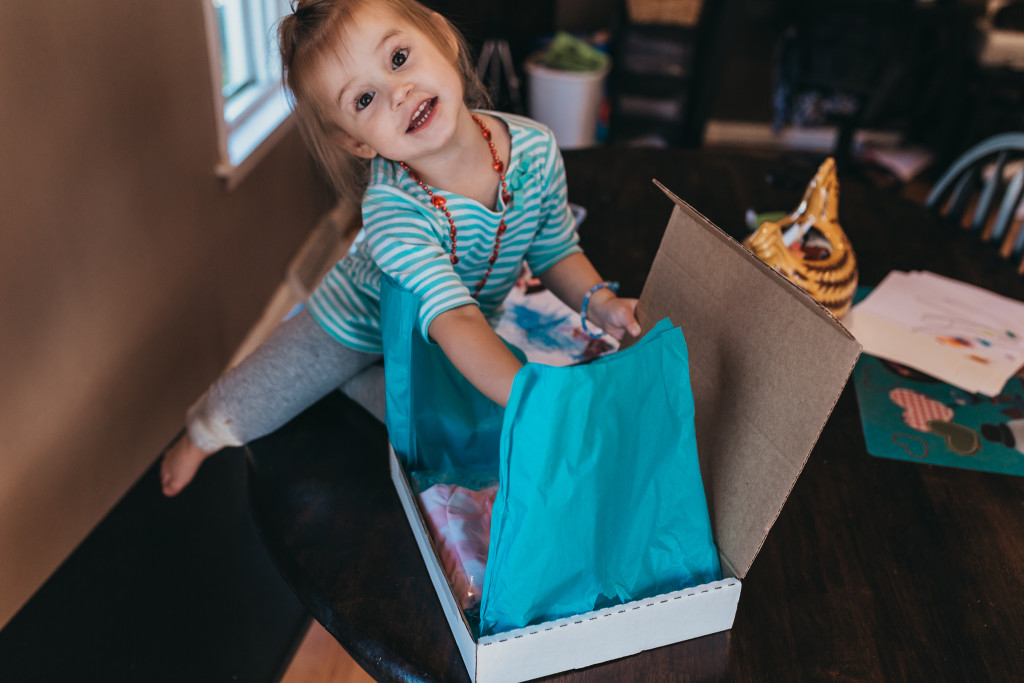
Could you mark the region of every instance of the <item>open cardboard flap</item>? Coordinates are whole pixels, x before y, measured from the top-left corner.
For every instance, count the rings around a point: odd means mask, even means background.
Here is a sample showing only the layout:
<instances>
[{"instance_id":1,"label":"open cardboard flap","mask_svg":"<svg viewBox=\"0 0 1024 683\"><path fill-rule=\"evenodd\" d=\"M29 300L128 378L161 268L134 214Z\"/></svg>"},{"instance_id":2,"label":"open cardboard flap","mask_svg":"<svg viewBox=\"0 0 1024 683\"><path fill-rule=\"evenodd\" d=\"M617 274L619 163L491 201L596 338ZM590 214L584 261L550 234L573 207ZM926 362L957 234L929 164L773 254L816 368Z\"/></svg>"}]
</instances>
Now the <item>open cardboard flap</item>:
<instances>
[{"instance_id":1,"label":"open cardboard flap","mask_svg":"<svg viewBox=\"0 0 1024 683\"><path fill-rule=\"evenodd\" d=\"M640 298L636 316L645 330L667 316L684 331L690 354L691 384L695 402L697 444L712 525L725 573L744 578L797 479L860 354L860 344L817 302L768 266L655 180L676 205Z\"/></svg>"}]
</instances>

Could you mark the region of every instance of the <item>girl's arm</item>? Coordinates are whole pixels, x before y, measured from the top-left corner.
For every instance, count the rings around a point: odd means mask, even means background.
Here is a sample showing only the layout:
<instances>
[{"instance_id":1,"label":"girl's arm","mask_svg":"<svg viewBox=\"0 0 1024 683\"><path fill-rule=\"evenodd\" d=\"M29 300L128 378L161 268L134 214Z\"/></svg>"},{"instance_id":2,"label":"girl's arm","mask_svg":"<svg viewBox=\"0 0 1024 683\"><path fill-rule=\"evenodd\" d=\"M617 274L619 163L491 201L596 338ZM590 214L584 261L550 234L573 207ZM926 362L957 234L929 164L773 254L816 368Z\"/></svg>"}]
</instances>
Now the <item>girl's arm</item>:
<instances>
[{"instance_id":1,"label":"girl's arm","mask_svg":"<svg viewBox=\"0 0 1024 683\"><path fill-rule=\"evenodd\" d=\"M580 311L586 293L595 285L603 281L587 257L580 253L574 253L557 262L543 273L539 277L543 284L564 302L575 310ZM636 299L620 298L609 288L600 288L590 296L586 317L619 340L626 332L635 337L640 335L641 329L635 317Z\"/></svg>"},{"instance_id":2,"label":"girl's arm","mask_svg":"<svg viewBox=\"0 0 1024 683\"><path fill-rule=\"evenodd\" d=\"M502 406L506 405L511 391L513 379L522 365L490 326L478 307L474 305L465 305L439 313L430 323L428 331L430 337L439 344L447 357L461 374L486 396Z\"/></svg>"}]
</instances>

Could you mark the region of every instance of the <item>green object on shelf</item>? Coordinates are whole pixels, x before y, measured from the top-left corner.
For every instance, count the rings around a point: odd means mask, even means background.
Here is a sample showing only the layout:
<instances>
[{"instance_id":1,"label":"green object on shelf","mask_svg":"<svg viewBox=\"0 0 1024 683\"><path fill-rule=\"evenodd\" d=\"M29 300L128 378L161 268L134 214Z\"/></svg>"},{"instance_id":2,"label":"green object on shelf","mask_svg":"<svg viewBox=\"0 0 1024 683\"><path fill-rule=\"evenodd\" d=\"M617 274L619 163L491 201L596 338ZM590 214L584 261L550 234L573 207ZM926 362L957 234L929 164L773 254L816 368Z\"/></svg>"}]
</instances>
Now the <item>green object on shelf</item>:
<instances>
[{"instance_id":1,"label":"green object on shelf","mask_svg":"<svg viewBox=\"0 0 1024 683\"><path fill-rule=\"evenodd\" d=\"M541 56L540 63L549 68L558 70L584 72L597 71L603 69L608 62L608 56L585 41L563 31L556 34L552 42Z\"/></svg>"}]
</instances>

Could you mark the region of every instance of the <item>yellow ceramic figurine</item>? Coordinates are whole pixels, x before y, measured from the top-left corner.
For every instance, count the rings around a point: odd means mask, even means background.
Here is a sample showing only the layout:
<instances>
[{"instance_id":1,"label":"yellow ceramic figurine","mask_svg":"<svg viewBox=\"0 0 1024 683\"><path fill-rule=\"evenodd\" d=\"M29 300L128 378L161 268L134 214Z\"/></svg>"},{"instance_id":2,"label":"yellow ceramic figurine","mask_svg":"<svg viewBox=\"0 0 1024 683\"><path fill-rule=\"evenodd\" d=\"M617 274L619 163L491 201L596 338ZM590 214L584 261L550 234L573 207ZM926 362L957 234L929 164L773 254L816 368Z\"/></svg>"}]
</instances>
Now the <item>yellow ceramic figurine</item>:
<instances>
[{"instance_id":1,"label":"yellow ceramic figurine","mask_svg":"<svg viewBox=\"0 0 1024 683\"><path fill-rule=\"evenodd\" d=\"M849 310L857 285L857 270L854 251L838 220L838 203L839 187L834 160L828 157L822 164L806 189L800 204L792 213L778 221L765 221L742 243L763 261L809 294L838 318Z\"/></svg>"}]
</instances>

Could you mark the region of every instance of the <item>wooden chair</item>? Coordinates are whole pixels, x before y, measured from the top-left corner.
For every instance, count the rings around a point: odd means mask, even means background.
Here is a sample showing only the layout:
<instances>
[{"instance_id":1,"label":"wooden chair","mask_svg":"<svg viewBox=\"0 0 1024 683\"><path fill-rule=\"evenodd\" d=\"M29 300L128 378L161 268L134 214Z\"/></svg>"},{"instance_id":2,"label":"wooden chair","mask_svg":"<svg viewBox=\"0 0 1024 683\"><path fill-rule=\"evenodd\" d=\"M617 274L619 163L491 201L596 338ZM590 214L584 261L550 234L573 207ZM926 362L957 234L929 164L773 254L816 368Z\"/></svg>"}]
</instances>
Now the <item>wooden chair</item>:
<instances>
[{"instance_id":1,"label":"wooden chair","mask_svg":"<svg viewBox=\"0 0 1024 683\"><path fill-rule=\"evenodd\" d=\"M1016 219L1024 198L1024 132L1013 132L995 135L977 144L962 154L939 179L926 200L926 206L956 224L978 233L982 241L999 243L1002 257L1016 259L1024 253L1024 230ZM1024 258L1017 269L1024 270Z\"/></svg>"}]
</instances>

